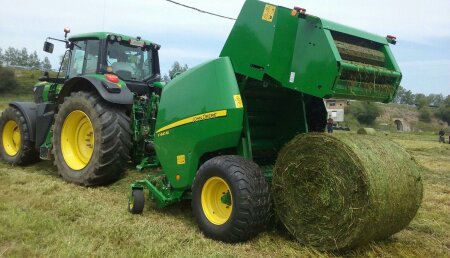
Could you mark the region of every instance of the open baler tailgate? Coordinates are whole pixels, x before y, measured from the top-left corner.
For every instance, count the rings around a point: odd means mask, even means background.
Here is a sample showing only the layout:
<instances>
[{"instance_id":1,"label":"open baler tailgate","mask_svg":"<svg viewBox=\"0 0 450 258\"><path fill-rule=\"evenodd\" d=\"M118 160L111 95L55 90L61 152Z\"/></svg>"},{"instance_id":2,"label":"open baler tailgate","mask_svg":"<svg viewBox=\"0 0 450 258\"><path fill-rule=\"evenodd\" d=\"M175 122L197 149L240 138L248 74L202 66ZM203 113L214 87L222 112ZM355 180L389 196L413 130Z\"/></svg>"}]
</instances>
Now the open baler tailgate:
<instances>
[{"instance_id":1,"label":"open baler tailgate","mask_svg":"<svg viewBox=\"0 0 450 258\"><path fill-rule=\"evenodd\" d=\"M244 6L228 39L222 51L221 56L229 56L237 73L258 80L263 80L268 76L278 82L281 86L314 96L324 98L341 98L388 102L392 100L401 81L401 73L389 48L389 43L386 38L328 21L314 16L301 14L293 15L292 10L284 7L275 6L258 1L247 1Z\"/></svg>"},{"instance_id":2,"label":"open baler tailgate","mask_svg":"<svg viewBox=\"0 0 450 258\"><path fill-rule=\"evenodd\" d=\"M333 39L330 45L334 44L338 52L335 56L338 67L338 75L332 89L332 95L336 98L361 99L380 101L390 101L394 95L401 79L401 73L391 53L386 39L382 38L378 39L372 35L368 36L366 32L359 32L353 29L349 29L345 34L345 27L341 25L331 23L326 21L324 28L329 31Z\"/></svg>"}]
</instances>

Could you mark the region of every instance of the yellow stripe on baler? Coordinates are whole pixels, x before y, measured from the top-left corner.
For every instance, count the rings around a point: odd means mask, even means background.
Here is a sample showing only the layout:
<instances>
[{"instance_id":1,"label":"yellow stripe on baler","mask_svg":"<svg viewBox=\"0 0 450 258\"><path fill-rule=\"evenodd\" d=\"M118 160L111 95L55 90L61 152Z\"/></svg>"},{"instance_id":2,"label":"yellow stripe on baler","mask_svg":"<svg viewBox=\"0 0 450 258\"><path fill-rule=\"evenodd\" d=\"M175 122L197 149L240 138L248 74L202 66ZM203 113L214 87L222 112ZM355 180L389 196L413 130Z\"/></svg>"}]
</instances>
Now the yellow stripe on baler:
<instances>
[{"instance_id":1,"label":"yellow stripe on baler","mask_svg":"<svg viewBox=\"0 0 450 258\"><path fill-rule=\"evenodd\" d=\"M159 129L156 133L159 133L180 126L205 120L213 119L227 116L227 110L220 110L218 111L209 112L201 114L200 114L186 118L183 119L170 124Z\"/></svg>"}]
</instances>

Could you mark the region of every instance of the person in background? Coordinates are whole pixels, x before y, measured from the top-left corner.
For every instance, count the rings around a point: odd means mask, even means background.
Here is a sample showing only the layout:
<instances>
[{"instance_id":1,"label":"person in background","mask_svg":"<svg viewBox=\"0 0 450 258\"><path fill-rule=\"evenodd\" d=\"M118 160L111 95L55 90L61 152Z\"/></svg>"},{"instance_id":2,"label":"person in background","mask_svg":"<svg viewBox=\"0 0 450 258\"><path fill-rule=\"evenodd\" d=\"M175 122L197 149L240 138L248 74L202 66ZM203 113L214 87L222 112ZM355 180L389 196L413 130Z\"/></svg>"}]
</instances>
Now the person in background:
<instances>
[{"instance_id":1,"label":"person in background","mask_svg":"<svg viewBox=\"0 0 450 258\"><path fill-rule=\"evenodd\" d=\"M333 133L333 127L334 121L331 116L332 115L330 115L327 121L327 132L329 133Z\"/></svg>"},{"instance_id":2,"label":"person in background","mask_svg":"<svg viewBox=\"0 0 450 258\"><path fill-rule=\"evenodd\" d=\"M445 133L444 129L441 129L438 134L439 134L439 143L445 143L445 139L444 136L445 138ZM449 140L450 142L450 137Z\"/></svg>"}]
</instances>

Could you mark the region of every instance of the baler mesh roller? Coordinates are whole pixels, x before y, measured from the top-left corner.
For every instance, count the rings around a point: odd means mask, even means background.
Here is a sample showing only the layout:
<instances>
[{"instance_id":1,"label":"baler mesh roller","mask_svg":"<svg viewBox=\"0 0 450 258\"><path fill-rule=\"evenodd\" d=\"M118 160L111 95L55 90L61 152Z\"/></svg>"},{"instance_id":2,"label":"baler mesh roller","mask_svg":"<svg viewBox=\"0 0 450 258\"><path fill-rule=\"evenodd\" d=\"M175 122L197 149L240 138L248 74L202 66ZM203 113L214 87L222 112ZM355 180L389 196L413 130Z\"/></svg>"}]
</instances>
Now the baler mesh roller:
<instances>
[{"instance_id":1,"label":"baler mesh roller","mask_svg":"<svg viewBox=\"0 0 450 258\"><path fill-rule=\"evenodd\" d=\"M349 43L341 41L335 40L335 43L337 47L342 59L349 61L372 65L381 67L385 67L385 57L384 53L378 50L373 49L364 47Z\"/></svg>"}]
</instances>

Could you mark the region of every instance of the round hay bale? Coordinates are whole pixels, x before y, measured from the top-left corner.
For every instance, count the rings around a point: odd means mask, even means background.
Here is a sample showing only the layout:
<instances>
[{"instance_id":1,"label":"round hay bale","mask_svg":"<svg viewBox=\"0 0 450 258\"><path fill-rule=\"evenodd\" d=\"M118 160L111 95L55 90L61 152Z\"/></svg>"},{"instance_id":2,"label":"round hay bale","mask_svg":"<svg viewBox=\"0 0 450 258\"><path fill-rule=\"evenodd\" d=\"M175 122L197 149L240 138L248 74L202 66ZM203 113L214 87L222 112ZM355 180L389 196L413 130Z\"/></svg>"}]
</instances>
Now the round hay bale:
<instances>
[{"instance_id":1,"label":"round hay bale","mask_svg":"<svg viewBox=\"0 0 450 258\"><path fill-rule=\"evenodd\" d=\"M376 130L373 128L360 128L359 130L358 128L357 134L368 135L376 135Z\"/></svg>"},{"instance_id":2,"label":"round hay bale","mask_svg":"<svg viewBox=\"0 0 450 258\"><path fill-rule=\"evenodd\" d=\"M422 182L420 174L421 169L410 155L396 143L377 136L370 137L352 134L335 134L311 133L297 136L280 151L274 170L272 189L276 214L289 231L301 243L327 251L350 249L372 241L386 238L406 227L416 214L422 199Z\"/></svg>"}]
</instances>

